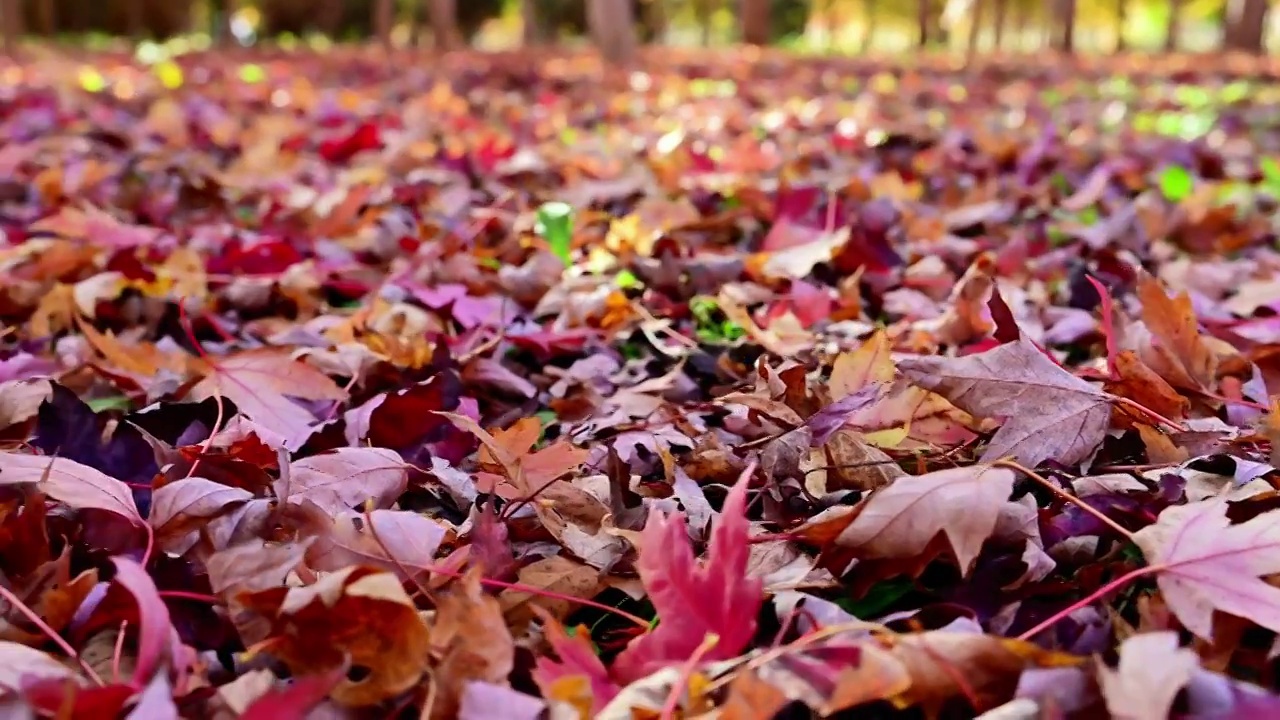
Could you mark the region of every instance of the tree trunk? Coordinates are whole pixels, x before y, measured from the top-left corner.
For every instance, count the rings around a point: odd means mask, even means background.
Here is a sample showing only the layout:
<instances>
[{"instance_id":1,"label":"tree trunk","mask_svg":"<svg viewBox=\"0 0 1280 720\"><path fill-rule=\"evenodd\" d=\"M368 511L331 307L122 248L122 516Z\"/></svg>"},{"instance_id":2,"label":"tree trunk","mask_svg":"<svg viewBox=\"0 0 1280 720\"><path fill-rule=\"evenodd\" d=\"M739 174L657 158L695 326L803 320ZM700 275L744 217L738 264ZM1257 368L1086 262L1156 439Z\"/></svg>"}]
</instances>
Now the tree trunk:
<instances>
[{"instance_id":1,"label":"tree trunk","mask_svg":"<svg viewBox=\"0 0 1280 720\"><path fill-rule=\"evenodd\" d=\"M918 45L921 49L927 47L930 41L931 29L931 5L930 0L917 0L917 17Z\"/></svg>"},{"instance_id":2,"label":"tree trunk","mask_svg":"<svg viewBox=\"0 0 1280 720\"><path fill-rule=\"evenodd\" d=\"M1224 45L1226 49L1260 54L1264 53L1264 44L1268 7L1267 0L1230 0L1227 9L1227 16L1224 39Z\"/></svg>"},{"instance_id":3,"label":"tree trunk","mask_svg":"<svg viewBox=\"0 0 1280 720\"><path fill-rule=\"evenodd\" d=\"M859 43L859 52L864 53L868 51L873 47L879 16L879 0L864 0L863 9L864 14L863 21L863 33Z\"/></svg>"},{"instance_id":4,"label":"tree trunk","mask_svg":"<svg viewBox=\"0 0 1280 720\"><path fill-rule=\"evenodd\" d=\"M40 33L46 37L51 38L57 33L57 15L56 11L55 0L38 0L36 11L36 20L38 24Z\"/></svg>"},{"instance_id":5,"label":"tree trunk","mask_svg":"<svg viewBox=\"0 0 1280 720\"><path fill-rule=\"evenodd\" d=\"M19 44L24 31L21 2L20 0L0 0L0 15L2 15L4 52L11 58L17 56L19 49Z\"/></svg>"},{"instance_id":6,"label":"tree trunk","mask_svg":"<svg viewBox=\"0 0 1280 720\"><path fill-rule=\"evenodd\" d=\"M1015 2L1015 10L1011 27L1014 47L1019 50L1025 50L1025 39L1028 28L1030 24L1030 9L1027 2Z\"/></svg>"},{"instance_id":7,"label":"tree trunk","mask_svg":"<svg viewBox=\"0 0 1280 720\"><path fill-rule=\"evenodd\" d=\"M535 46L547 43L550 39L550 30L539 13L538 0L521 0L522 42L524 46Z\"/></svg>"},{"instance_id":8,"label":"tree trunk","mask_svg":"<svg viewBox=\"0 0 1280 720\"><path fill-rule=\"evenodd\" d=\"M343 5L342 0L322 0L317 12L316 28L330 38L334 38L340 33L343 19Z\"/></svg>"},{"instance_id":9,"label":"tree trunk","mask_svg":"<svg viewBox=\"0 0 1280 720\"><path fill-rule=\"evenodd\" d=\"M375 0L373 11L373 26L375 34L384 48L391 49L392 45L392 32L394 27L395 13L395 7L394 0Z\"/></svg>"},{"instance_id":10,"label":"tree trunk","mask_svg":"<svg viewBox=\"0 0 1280 720\"><path fill-rule=\"evenodd\" d=\"M1076 9L1076 0L1056 0L1054 16L1052 20L1054 24L1054 48L1060 52L1069 53L1074 52L1074 32Z\"/></svg>"},{"instance_id":11,"label":"tree trunk","mask_svg":"<svg viewBox=\"0 0 1280 720\"><path fill-rule=\"evenodd\" d=\"M636 46L633 12L630 0L588 0L586 9L588 27L593 40L604 59L613 64L622 64L630 62L634 55Z\"/></svg>"},{"instance_id":12,"label":"tree trunk","mask_svg":"<svg viewBox=\"0 0 1280 720\"><path fill-rule=\"evenodd\" d=\"M1008 18L1008 0L993 0L993 45L995 50L1000 51L1004 49L1004 44L1005 28Z\"/></svg>"},{"instance_id":13,"label":"tree trunk","mask_svg":"<svg viewBox=\"0 0 1280 720\"><path fill-rule=\"evenodd\" d=\"M700 33L700 42L701 46L706 47L710 45L711 33L711 23L714 12L714 5L713 0L693 0L693 10L696 22L699 27ZM606 0L610 3L614 0Z\"/></svg>"},{"instance_id":14,"label":"tree trunk","mask_svg":"<svg viewBox=\"0 0 1280 720\"><path fill-rule=\"evenodd\" d=\"M986 4L985 0L972 0L972 4L970 8L970 20L967 39L967 55L971 59L977 54L980 42L980 38L983 28L985 9Z\"/></svg>"},{"instance_id":15,"label":"tree trunk","mask_svg":"<svg viewBox=\"0 0 1280 720\"><path fill-rule=\"evenodd\" d=\"M445 51L457 49L463 44L457 20L457 9L456 0L428 0L427 10L432 31L434 46L437 51Z\"/></svg>"},{"instance_id":16,"label":"tree trunk","mask_svg":"<svg viewBox=\"0 0 1280 720\"><path fill-rule=\"evenodd\" d=\"M1128 21L1129 13L1129 5L1128 0L1116 0L1116 12L1117 24L1115 48L1116 52L1124 52L1127 48L1127 43L1125 33Z\"/></svg>"},{"instance_id":17,"label":"tree trunk","mask_svg":"<svg viewBox=\"0 0 1280 720\"><path fill-rule=\"evenodd\" d=\"M1179 46L1179 41L1183 0L1169 0L1169 15L1166 27L1164 50L1167 52L1173 52L1177 50Z\"/></svg>"},{"instance_id":18,"label":"tree trunk","mask_svg":"<svg viewBox=\"0 0 1280 720\"><path fill-rule=\"evenodd\" d=\"M742 41L746 44L755 45L765 45L769 43L770 29L770 0L740 0L741 24Z\"/></svg>"},{"instance_id":19,"label":"tree trunk","mask_svg":"<svg viewBox=\"0 0 1280 720\"><path fill-rule=\"evenodd\" d=\"M136 41L142 39L146 33L145 24L143 0L126 0L125 4L127 31L131 39Z\"/></svg>"},{"instance_id":20,"label":"tree trunk","mask_svg":"<svg viewBox=\"0 0 1280 720\"><path fill-rule=\"evenodd\" d=\"M657 43L664 44L669 24L664 0L647 0L643 3L641 22L647 30L648 38Z\"/></svg>"},{"instance_id":21,"label":"tree trunk","mask_svg":"<svg viewBox=\"0 0 1280 720\"><path fill-rule=\"evenodd\" d=\"M231 21L238 8L238 0L220 0L219 13L214 14L215 25L213 29L213 33L216 44L220 47L228 47L235 41L231 30Z\"/></svg>"}]
</instances>

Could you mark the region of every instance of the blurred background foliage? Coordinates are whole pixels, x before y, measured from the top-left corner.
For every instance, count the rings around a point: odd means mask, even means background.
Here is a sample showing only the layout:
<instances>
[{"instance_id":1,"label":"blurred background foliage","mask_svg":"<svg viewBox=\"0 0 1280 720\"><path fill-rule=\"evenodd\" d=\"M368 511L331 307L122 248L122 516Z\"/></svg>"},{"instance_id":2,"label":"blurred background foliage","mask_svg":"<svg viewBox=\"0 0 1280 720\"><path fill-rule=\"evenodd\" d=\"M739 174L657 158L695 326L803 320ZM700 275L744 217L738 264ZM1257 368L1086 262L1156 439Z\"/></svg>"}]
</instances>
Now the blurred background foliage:
<instances>
[{"instance_id":1,"label":"blurred background foliage","mask_svg":"<svg viewBox=\"0 0 1280 720\"><path fill-rule=\"evenodd\" d=\"M217 42L248 44L267 42L323 46L331 41L376 38L395 45L476 46L494 50L539 42L574 43L590 37L620 56L633 41L687 46L732 43L744 40L815 52L892 52L924 47L980 52L998 49L1030 51L1046 47L1087 52L1175 49L1195 52L1224 48L1264 52L1276 32L1270 0L0 0L7 40L36 36L92 45L120 37L154 41L175 39L174 48L200 47ZM617 36L618 24L632 27L631 33Z\"/></svg>"}]
</instances>

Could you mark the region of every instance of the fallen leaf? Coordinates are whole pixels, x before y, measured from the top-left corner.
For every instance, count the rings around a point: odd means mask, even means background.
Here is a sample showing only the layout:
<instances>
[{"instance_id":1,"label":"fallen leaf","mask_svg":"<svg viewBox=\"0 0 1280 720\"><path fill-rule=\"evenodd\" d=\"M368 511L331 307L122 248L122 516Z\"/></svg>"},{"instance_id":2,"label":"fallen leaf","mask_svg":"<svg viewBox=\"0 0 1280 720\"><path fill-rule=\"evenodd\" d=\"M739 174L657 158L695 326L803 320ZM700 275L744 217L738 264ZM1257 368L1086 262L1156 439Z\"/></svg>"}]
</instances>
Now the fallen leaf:
<instances>
[{"instance_id":1,"label":"fallen leaf","mask_svg":"<svg viewBox=\"0 0 1280 720\"><path fill-rule=\"evenodd\" d=\"M752 463L733 487L715 524L708 554L701 564L695 559L682 513L669 516L659 510L652 510L644 529L637 567L646 591L661 621L656 629L632 641L612 665L613 676L628 682L687 660L710 634L720 639L702 658L705 663L732 657L746 646L756 631L756 618L763 600L762 582L747 576L749 527L745 514L747 489L756 466Z\"/></svg>"},{"instance_id":2,"label":"fallen leaf","mask_svg":"<svg viewBox=\"0 0 1280 720\"><path fill-rule=\"evenodd\" d=\"M1232 525L1227 516L1228 501L1222 497L1185 505L1168 507L1160 513L1156 523L1135 533L1135 541L1156 573L1156 582L1170 611L1190 631L1207 640L1212 639L1214 610L1243 618L1280 633L1280 589L1266 583L1258 577L1280 573L1280 515L1265 513L1243 523Z\"/></svg>"},{"instance_id":3,"label":"fallen leaf","mask_svg":"<svg viewBox=\"0 0 1280 720\"><path fill-rule=\"evenodd\" d=\"M101 509L121 516L140 526L145 524L138 511L128 485L90 467L67 459L6 452L0 454L0 485L33 484L44 494L75 509Z\"/></svg>"},{"instance_id":4,"label":"fallen leaf","mask_svg":"<svg viewBox=\"0 0 1280 720\"><path fill-rule=\"evenodd\" d=\"M899 478L866 499L853 521L836 539L837 545L855 550L868 557L887 558L910 558L922 554L936 535L943 534L953 550L962 574L968 575L984 543L994 533L1000 510L1012 492L1015 475L1011 470L983 465L942 470L924 475Z\"/></svg>"},{"instance_id":5,"label":"fallen leaf","mask_svg":"<svg viewBox=\"0 0 1280 720\"><path fill-rule=\"evenodd\" d=\"M1189 296L1184 292L1171 299L1157 280L1146 274L1139 278L1137 293L1142 305L1142 320L1156 340L1156 344L1143 347L1141 353L1149 365L1173 384L1188 390L1210 389L1215 387L1218 358L1201 337L1197 318Z\"/></svg>"},{"instance_id":6,"label":"fallen leaf","mask_svg":"<svg viewBox=\"0 0 1280 720\"><path fill-rule=\"evenodd\" d=\"M311 433L317 421L313 414L288 398L293 397L310 400L344 400L348 395L327 376L308 365L293 359L287 353L271 350L245 352L219 360L205 369L205 378L192 388L191 395L196 401L218 396L230 399L245 416L282 434L287 446L295 450Z\"/></svg>"},{"instance_id":7,"label":"fallen leaf","mask_svg":"<svg viewBox=\"0 0 1280 720\"><path fill-rule=\"evenodd\" d=\"M283 502L298 502L306 500L331 513L360 506L367 500L372 500L375 507L387 507L406 490L408 479L407 467L397 452L383 448L346 447L295 461L274 485L277 497Z\"/></svg>"},{"instance_id":8,"label":"fallen leaf","mask_svg":"<svg viewBox=\"0 0 1280 720\"><path fill-rule=\"evenodd\" d=\"M1114 669L1100 663L1098 670L1098 678L1107 707L1114 717L1131 718L1135 720L1163 720L1170 716L1176 697L1200 665L1198 658L1192 650L1180 647L1177 633L1169 631L1131 636L1121 644L1119 651L1119 665Z\"/></svg>"},{"instance_id":9,"label":"fallen leaf","mask_svg":"<svg viewBox=\"0 0 1280 720\"><path fill-rule=\"evenodd\" d=\"M1033 467L1049 458L1065 464L1075 464L1087 459L1101 442L1109 424L1110 408L1107 396L1094 386L1073 376L1051 361L1025 337L1016 342L1002 345L983 353L957 358L915 358L901 361L898 368L916 384L941 395L962 409L976 416L1001 418L1004 422L983 454L984 461L1012 456L1022 464Z\"/></svg>"}]
</instances>

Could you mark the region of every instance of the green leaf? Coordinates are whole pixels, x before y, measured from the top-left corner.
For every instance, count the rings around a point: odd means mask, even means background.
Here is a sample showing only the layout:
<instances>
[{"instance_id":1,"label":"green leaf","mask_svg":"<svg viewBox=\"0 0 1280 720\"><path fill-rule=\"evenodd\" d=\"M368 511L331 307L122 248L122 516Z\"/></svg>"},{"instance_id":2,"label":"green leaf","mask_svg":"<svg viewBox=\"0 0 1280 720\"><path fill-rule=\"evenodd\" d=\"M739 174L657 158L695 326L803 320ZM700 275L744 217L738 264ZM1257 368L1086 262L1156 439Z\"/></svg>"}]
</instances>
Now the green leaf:
<instances>
[{"instance_id":1,"label":"green leaf","mask_svg":"<svg viewBox=\"0 0 1280 720\"><path fill-rule=\"evenodd\" d=\"M864 597L857 600L842 598L834 601L844 610L861 619L875 618L885 614L893 605L914 589L914 582L908 579L899 577L881 582L873 586Z\"/></svg>"},{"instance_id":2,"label":"green leaf","mask_svg":"<svg viewBox=\"0 0 1280 720\"><path fill-rule=\"evenodd\" d=\"M126 397L122 395L88 399L85 403L96 413L111 410L128 410L131 406L131 401Z\"/></svg>"},{"instance_id":3,"label":"green leaf","mask_svg":"<svg viewBox=\"0 0 1280 720\"><path fill-rule=\"evenodd\" d=\"M1159 181L1162 193L1166 199L1172 202L1179 202L1189 196L1193 190L1194 182L1193 177L1187 169L1177 165L1171 165L1162 172Z\"/></svg>"},{"instance_id":4,"label":"green leaf","mask_svg":"<svg viewBox=\"0 0 1280 720\"><path fill-rule=\"evenodd\" d=\"M641 286L640 280L629 269L623 269L615 276L615 284L618 288L625 289Z\"/></svg>"},{"instance_id":5,"label":"green leaf","mask_svg":"<svg viewBox=\"0 0 1280 720\"><path fill-rule=\"evenodd\" d=\"M542 205L537 212L537 223L536 230L548 243L552 252L563 261L566 267L572 265L571 249L572 245L573 221L573 208L564 202L547 202Z\"/></svg>"},{"instance_id":6,"label":"green leaf","mask_svg":"<svg viewBox=\"0 0 1280 720\"><path fill-rule=\"evenodd\" d=\"M1272 158L1263 158L1260 162L1260 167L1263 174L1266 185L1273 189L1280 189L1280 162Z\"/></svg>"}]
</instances>

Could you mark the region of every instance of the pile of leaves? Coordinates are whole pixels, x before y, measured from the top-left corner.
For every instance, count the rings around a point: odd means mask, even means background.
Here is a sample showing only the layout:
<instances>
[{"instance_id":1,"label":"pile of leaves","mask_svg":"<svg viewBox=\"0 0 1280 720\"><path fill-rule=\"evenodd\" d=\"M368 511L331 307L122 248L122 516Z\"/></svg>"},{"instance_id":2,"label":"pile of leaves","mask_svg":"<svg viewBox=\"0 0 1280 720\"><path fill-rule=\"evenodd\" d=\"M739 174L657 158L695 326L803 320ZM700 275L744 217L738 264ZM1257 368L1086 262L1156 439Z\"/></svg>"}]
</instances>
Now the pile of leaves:
<instances>
[{"instance_id":1,"label":"pile of leaves","mask_svg":"<svg viewBox=\"0 0 1280 720\"><path fill-rule=\"evenodd\" d=\"M431 60L344 48L328 54L191 55L147 66L107 55L88 62L47 55L1 68L0 258L0 704L6 717L421 718L1127 717L1264 717L1279 712L1280 552L1280 265L1274 216L1280 197L1276 100L1267 67L1231 58L900 64L667 51L624 73L577 54L452 55Z\"/></svg>"}]
</instances>

